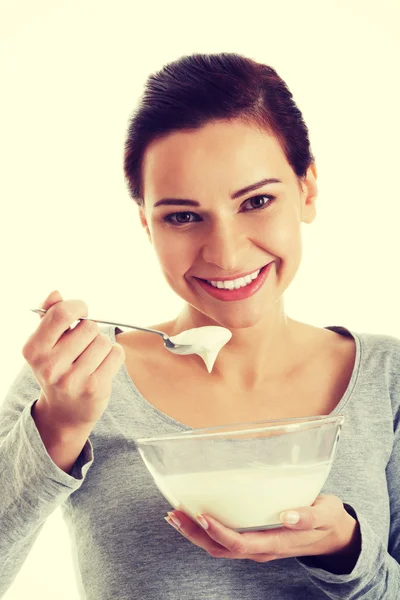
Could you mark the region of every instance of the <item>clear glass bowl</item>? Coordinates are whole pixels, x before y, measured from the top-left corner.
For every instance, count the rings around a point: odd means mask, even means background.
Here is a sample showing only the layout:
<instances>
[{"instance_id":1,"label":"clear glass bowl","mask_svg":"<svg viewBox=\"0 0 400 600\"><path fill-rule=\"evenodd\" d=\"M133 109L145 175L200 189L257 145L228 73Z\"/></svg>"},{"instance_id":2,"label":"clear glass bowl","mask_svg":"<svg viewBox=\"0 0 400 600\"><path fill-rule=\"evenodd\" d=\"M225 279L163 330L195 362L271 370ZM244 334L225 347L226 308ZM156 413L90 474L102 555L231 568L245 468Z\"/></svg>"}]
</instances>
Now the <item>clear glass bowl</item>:
<instances>
[{"instance_id":1,"label":"clear glass bowl","mask_svg":"<svg viewBox=\"0 0 400 600\"><path fill-rule=\"evenodd\" d=\"M255 422L221 426L137 439L136 443L141 456L160 491L173 508L181 510L194 520L197 513L209 514L226 526L237 531L263 530L283 526L278 517L282 510L312 505L319 494L328 476L334 457L344 417L338 415Z\"/></svg>"}]
</instances>

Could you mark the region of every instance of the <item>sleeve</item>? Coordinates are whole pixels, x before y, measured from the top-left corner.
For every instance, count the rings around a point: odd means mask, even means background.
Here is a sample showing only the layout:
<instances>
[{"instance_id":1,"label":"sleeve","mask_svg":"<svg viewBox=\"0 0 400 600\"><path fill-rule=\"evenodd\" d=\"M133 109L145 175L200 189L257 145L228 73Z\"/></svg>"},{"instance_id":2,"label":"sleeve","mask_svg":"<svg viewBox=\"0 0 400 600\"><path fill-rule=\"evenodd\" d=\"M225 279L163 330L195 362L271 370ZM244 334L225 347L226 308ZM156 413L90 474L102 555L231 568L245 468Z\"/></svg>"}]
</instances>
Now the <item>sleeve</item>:
<instances>
[{"instance_id":1,"label":"sleeve","mask_svg":"<svg viewBox=\"0 0 400 600\"><path fill-rule=\"evenodd\" d=\"M322 591L329 598L333 600L400 600L400 558L399 554L400 524L391 524L390 541L396 540L397 549L394 553L392 547L386 548L370 526L368 522L361 514L356 512L351 506L347 505L346 509L359 523L361 535L361 551L357 562L351 573L338 575L317 567L314 557L303 557L296 560L304 567L311 582Z\"/></svg>"},{"instance_id":2,"label":"sleeve","mask_svg":"<svg viewBox=\"0 0 400 600\"><path fill-rule=\"evenodd\" d=\"M72 493L80 488L93 461L93 447L88 439L70 474L64 473L52 460L48 454L37 429L30 410L39 397L40 387L27 362L16 377L0 407L0 599L10 587L26 559L46 520L54 510L62 504Z\"/></svg>"},{"instance_id":3,"label":"sleeve","mask_svg":"<svg viewBox=\"0 0 400 600\"><path fill-rule=\"evenodd\" d=\"M333 600L400 600L400 406L400 344L396 343L396 349L397 360L393 361L389 390L392 402L394 437L391 455L386 468L386 475L390 504L390 526L388 546L386 547L375 533L368 521L362 514L349 505L345 505L346 510L359 522L361 536L361 551L356 564L350 573L342 575L337 575L316 566L316 560L312 557L304 557L296 559L305 569L309 578L315 586L325 593L327 597Z\"/></svg>"}]
</instances>

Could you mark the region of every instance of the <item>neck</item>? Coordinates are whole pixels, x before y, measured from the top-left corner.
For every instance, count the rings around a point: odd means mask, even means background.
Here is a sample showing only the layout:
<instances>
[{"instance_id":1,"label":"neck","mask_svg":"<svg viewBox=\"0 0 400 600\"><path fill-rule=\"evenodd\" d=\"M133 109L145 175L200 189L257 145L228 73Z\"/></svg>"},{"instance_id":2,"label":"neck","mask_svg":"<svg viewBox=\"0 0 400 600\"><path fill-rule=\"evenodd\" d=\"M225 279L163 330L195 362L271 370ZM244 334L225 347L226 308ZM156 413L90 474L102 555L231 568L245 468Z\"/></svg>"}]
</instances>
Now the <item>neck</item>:
<instances>
[{"instance_id":1,"label":"neck","mask_svg":"<svg viewBox=\"0 0 400 600\"><path fill-rule=\"evenodd\" d=\"M178 333L184 330L209 325L218 325L226 327L232 332L232 338L220 351L210 376L215 381L229 381L230 385L248 389L257 387L267 383L273 383L289 376L291 372L304 356L302 356L301 347L305 340L305 336L310 334L310 327L287 317L284 312L282 303L277 303L265 316L252 326L237 328L233 328L226 323L219 323L212 320L189 305L184 308L173 324L174 333ZM193 361L197 362L202 359L193 356Z\"/></svg>"}]
</instances>

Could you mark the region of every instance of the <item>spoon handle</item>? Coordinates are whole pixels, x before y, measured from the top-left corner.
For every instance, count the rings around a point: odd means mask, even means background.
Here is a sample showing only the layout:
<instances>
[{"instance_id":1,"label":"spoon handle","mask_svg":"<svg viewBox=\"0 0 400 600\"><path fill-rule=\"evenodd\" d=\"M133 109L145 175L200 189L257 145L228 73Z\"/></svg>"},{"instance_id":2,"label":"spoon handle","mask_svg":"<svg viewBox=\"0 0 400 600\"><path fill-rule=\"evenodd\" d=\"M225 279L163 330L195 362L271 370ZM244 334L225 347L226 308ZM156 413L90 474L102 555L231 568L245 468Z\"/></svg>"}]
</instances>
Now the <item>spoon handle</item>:
<instances>
[{"instance_id":1,"label":"spoon handle","mask_svg":"<svg viewBox=\"0 0 400 600\"><path fill-rule=\"evenodd\" d=\"M84 320L88 320L96 322L96 323L112 325L122 327L143 331L156 334L161 336L164 340L169 339L167 335L160 331L148 328L126 324L111 322L110 321L98 320L87 317L82 317L78 319L79 321ZM29 309L33 312L39 314L46 314L47 311L43 309Z\"/></svg>"}]
</instances>

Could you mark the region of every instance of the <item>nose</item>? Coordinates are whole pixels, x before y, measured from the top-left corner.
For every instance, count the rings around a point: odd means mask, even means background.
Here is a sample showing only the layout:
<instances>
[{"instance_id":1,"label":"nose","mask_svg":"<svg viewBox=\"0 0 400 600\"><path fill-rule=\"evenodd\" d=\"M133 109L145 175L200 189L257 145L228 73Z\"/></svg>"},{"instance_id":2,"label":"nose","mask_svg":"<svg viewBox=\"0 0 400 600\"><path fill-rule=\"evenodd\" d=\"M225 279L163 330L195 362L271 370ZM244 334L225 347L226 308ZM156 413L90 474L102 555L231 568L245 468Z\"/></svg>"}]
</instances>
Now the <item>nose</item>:
<instances>
[{"instance_id":1,"label":"nose","mask_svg":"<svg viewBox=\"0 0 400 600\"><path fill-rule=\"evenodd\" d=\"M235 271L240 265L240 257L244 249L245 243L240 234L229 221L222 223L214 224L207 232L202 249L202 257L205 262L216 265L226 272Z\"/></svg>"}]
</instances>

